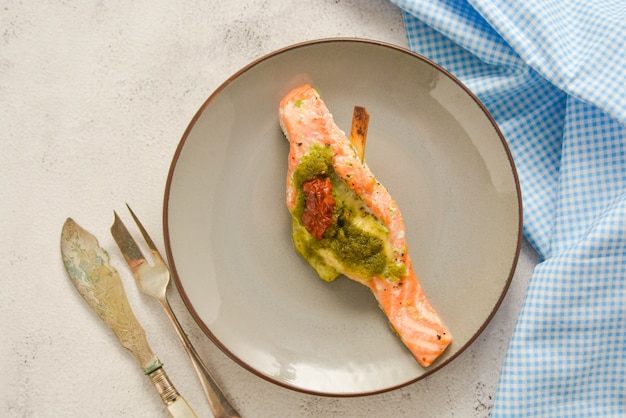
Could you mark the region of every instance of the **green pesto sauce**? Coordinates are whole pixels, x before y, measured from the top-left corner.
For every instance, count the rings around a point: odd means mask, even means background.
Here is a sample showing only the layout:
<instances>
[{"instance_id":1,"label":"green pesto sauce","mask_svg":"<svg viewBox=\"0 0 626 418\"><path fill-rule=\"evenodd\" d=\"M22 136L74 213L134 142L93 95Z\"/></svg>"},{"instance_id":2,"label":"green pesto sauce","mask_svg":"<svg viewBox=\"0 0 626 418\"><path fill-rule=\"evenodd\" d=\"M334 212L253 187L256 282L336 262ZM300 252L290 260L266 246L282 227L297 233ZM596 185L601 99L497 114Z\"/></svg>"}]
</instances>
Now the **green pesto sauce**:
<instances>
[{"instance_id":1,"label":"green pesto sauce","mask_svg":"<svg viewBox=\"0 0 626 418\"><path fill-rule=\"evenodd\" d=\"M310 148L306 155L303 156L300 163L294 171L293 178L297 190L301 191L304 183L321 176L329 176L334 172L332 158L333 160L333 151L329 145L314 144ZM300 210L303 211L304 196L299 194L298 199L302 204Z\"/></svg>"},{"instance_id":2,"label":"green pesto sauce","mask_svg":"<svg viewBox=\"0 0 626 418\"><path fill-rule=\"evenodd\" d=\"M359 197L347 186L335 172L332 164L333 152L329 146L315 144L310 149L294 172L293 180L298 191L302 191L302 184L319 176L329 177L333 186L333 196L336 200L333 223L326 231L322 239L318 240L309 233L301 222L305 201L303 193L299 193L292 213L293 221L293 239L295 248L309 263L324 281L332 281L343 272L362 278L364 282L375 275L382 275L393 279L406 274L406 266L394 262L390 256L387 228L369 210Z\"/></svg>"}]
</instances>

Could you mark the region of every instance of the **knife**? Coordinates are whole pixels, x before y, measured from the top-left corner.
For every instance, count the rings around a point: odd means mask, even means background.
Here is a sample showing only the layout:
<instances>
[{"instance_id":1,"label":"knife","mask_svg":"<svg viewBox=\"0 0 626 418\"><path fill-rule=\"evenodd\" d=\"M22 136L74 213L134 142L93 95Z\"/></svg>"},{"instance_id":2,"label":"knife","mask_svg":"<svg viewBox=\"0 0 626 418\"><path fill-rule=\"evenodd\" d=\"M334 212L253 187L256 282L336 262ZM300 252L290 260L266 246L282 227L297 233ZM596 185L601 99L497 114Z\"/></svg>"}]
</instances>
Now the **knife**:
<instances>
[{"instance_id":1,"label":"knife","mask_svg":"<svg viewBox=\"0 0 626 418\"><path fill-rule=\"evenodd\" d=\"M125 348L132 352L146 374L155 386L170 415L175 418L197 418L196 414L170 381L160 361L152 351L147 342L145 331L139 323L131 308L118 272L110 265L108 253L100 247L96 238L69 217L64 224L61 236L61 252L65 268L73 284L84 299L114 333Z\"/></svg>"}]
</instances>

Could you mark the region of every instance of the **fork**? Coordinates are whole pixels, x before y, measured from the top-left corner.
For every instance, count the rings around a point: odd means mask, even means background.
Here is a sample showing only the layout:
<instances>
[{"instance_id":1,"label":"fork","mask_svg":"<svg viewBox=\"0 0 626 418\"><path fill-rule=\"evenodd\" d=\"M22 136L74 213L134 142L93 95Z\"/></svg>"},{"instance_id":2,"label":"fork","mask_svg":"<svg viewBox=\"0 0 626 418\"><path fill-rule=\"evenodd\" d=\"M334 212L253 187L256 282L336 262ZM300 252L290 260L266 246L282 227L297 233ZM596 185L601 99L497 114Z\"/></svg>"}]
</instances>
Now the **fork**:
<instances>
[{"instance_id":1,"label":"fork","mask_svg":"<svg viewBox=\"0 0 626 418\"><path fill-rule=\"evenodd\" d=\"M149 263L144 256L139 247L116 212L114 211L115 219L110 231L132 272L140 291L145 294L154 297L161 304L174 327L189 357L200 380L212 412L215 418L230 418L241 417L230 403L203 362L182 328L169 303L167 296L167 291L170 279L170 272L156 246L139 220L128 204L126 205L146 242L151 254L153 263Z\"/></svg>"}]
</instances>

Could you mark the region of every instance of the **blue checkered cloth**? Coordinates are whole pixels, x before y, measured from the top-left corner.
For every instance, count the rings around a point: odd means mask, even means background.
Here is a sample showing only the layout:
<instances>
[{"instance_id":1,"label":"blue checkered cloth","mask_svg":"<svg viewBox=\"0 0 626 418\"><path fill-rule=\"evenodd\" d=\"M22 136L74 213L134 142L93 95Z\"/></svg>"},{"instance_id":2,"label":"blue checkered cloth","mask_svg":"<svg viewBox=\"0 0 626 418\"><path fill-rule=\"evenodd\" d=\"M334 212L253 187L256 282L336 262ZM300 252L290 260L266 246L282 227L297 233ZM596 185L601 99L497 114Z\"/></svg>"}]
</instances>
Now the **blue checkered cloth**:
<instances>
[{"instance_id":1,"label":"blue checkered cloth","mask_svg":"<svg viewBox=\"0 0 626 418\"><path fill-rule=\"evenodd\" d=\"M492 113L507 140L517 167L523 195L525 236L543 258L533 273L505 360L492 413L496 417L626 416L626 0L466 0L391 0L403 10L410 49L442 65L470 88Z\"/></svg>"}]
</instances>

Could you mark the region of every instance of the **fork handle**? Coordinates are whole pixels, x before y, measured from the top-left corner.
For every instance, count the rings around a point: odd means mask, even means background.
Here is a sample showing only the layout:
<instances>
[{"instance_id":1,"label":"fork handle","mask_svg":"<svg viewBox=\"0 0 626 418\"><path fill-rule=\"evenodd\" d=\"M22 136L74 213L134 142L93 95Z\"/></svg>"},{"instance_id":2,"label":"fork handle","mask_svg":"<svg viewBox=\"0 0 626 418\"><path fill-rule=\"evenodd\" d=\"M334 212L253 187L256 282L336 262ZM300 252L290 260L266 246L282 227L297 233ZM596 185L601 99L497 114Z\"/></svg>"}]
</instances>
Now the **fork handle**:
<instances>
[{"instance_id":1,"label":"fork handle","mask_svg":"<svg viewBox=\"0 0 626 418\"><path fill-rule=\"evenodd\" d=\"M171 308L167 299L162 299L160 301L181 340L186 351L199 378L204 391L207 397L210 407L215 418L240 418L240 414L236 410L230 403L203 362L192 344L189 340Z\"/></svg>"}]
</instances>

